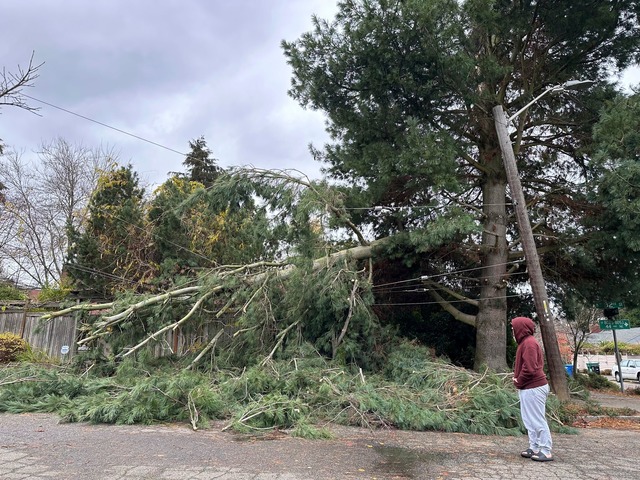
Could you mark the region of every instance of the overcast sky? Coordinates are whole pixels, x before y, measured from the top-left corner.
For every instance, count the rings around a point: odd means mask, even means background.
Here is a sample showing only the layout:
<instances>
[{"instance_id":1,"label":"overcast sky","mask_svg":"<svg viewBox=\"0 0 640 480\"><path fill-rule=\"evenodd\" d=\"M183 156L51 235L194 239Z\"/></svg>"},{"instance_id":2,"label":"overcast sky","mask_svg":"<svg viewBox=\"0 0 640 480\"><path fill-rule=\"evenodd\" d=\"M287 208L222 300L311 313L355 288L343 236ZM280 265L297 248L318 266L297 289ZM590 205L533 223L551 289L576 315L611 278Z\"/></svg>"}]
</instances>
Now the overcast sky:
<instances>
[{"instance_id":1,"label":"overcast sky","mask_svg":"<svg viewBox=\"0 0 640 480\"><path fill-rule=\"evenodd\" d=\"M319 112L306 111L287 95L292 74L280 46L281 39L294 40L312 28L311 17L332 18L337 9L335 0L2 0L0 4L1 66L15 72L18 64L26 66L33 50L36 63L45 62L34 87L25 91L30 96L183 152L188 152L188 141L203 135L221 167L251 165L263 168L297 168L311 176L319 176L320 165L311 159L307 144L320 145L326 141L323 116ZM105 144L116 148L121 163L131 162L143 181L154 184L163 183L169 171L182 171L182 156L31 100L30 105L41 107L40 117L16 108L6 107L0 113L0 137L8 146L25 151L24 156L31 157L40 144L58 137L90 147Z\"/></svg>"},{"instance_id":2,"label":"overcast sky","mask_svg":"<svg viewBox=\"0 0 640 480\"><path fill-rule=\"evenodd\" d=\"M0 0L0 66L14 72L18 63L25 67L33 50L36 63L45 62L34 87L26 91L30 96L183 152L188 152L188 141L202 135L222 167L249 165L265 168L296 168L313 177L319 176L320 165L311 159L307 144L321 145L327 140L322 114L306 111L287 95L291 74L280 46L281 39L294 40L312 28L311 17L332 18L338 8L334 0ZM165 180L168 172L182 170L182 156L31 100L32 106L41 106L40 117L9 106L0 112L0 137L8 145L31 157L40 144L58 137L90 147L104 145L114 147L122 164L131 162L145 183L159 184ZM638 83L638 69L625 80Z\"/></svg>"}]
</instances>

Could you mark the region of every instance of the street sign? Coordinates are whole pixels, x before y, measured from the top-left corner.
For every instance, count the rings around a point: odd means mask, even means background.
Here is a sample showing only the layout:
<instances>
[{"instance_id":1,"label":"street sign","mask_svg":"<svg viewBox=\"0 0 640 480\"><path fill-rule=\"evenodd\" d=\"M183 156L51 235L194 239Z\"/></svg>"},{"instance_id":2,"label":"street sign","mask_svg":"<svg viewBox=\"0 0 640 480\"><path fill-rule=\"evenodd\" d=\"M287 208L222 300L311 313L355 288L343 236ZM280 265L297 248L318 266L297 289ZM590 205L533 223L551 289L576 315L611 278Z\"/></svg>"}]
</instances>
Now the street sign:
<instances>
[{"instance_id":1,"label":"street sign","mask_svg":"<svg viewBox=\"0 0 640 480\"><path fill-rule=\"evenodd\" d=\"M619 319L613 320L603 319L599 319L600 330L624 329L630 329L630 323L628 319Z\"/></svg>"},{"instance_id":2,"label":"street sign","mask_svg":"<svg viewBox=\"0 0 640 480\"><path fill-rule=\"evenodd\" d=\"M601 309L608 308L624 308L623 302L597 302L596 304L596 308L603 308Z\"/></svg>"}]
</instances>

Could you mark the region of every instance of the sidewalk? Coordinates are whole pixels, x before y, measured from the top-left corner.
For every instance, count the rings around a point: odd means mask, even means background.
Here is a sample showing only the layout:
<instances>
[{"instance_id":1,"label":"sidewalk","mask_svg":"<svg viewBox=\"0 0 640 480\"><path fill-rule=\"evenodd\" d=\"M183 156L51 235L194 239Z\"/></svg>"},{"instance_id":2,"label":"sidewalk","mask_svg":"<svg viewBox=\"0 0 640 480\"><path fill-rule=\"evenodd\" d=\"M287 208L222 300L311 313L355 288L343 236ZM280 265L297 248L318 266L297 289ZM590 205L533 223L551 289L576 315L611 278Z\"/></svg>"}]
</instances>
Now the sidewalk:
<instances>
[{"instance_id":1,"label":"sidewalk","mask_svg":"<svg viewBox=\"0 0 640 480\"><path fill-rule=\"evenodd\" d=\"M341 427L332 428L336 436L333 440L304 440L282 435L271 436L272 440L259 440L221 431L223 424L212 425L208 430L193 432L187 425L125 426L74 424L59 424L56 416L45 414L0 414L0 479L111 480L129 479L190 480L218 479L227 480L426 479L513 479L576 480L637 479L640 438L637 431L621 430L584 429L577 435L554 435L554 450L556 461L543 464L519 457L519 451L527 446L526 437L502 437L430 432L412 432Z\"/></svg>"},{"instance_id":2,"label":"sidewalk","mask_svg":"<svg viewBox=\"0 0 640 480\"><path fill-rule=\"evenodd\" d=\"M591 399L603 407L616 408L626 408L634 410L640 415L640 395L635 395L623 394L619 392L609 393L591 392Z\"/></svg>"}]
</instances>

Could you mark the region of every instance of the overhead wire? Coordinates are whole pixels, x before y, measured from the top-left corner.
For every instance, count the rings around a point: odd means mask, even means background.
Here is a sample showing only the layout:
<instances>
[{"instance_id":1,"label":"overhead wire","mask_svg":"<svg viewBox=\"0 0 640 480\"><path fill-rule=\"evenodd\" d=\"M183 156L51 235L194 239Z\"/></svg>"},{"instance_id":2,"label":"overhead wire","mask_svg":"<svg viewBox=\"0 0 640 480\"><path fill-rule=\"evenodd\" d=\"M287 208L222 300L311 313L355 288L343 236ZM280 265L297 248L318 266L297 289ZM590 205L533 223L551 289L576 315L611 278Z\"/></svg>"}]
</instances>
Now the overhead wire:
<instances>
[{"instance_id":1,"label":"overhead wire","mask_svg":"<svg viewBox=\"0 0 640 480\"><path fill-rule=\"evenodd\" d=\"M345 210L372 210L376 211L389 210L395 210L418 209L443 209L448 207L448 205L419 205L397 206L384 206L376 205L378 206L362 207L341 207ZM501 203L497 204L482 204L485 206L499 206L503 205L508 206L514 205L511 203Z\"/></svg>"},{"instance_id":2,"label":"overhead wire","mask_svg":"<svg viewBox=\"0 0 640 480\"><path fill-rule=\"evenodd\" d=\"M110 273L90 267L78 264L73 264L65 263L65 267L69 267L89 273L96 273L104 277L116 279L125 281L131 283L136 283L132 280L112 273Z\"/></svg>"},{"instance_id":3,"label":"overhead wire","mask_svg":"<svg viewBox=\"0 0 640 480\"><path fill-rule=\"evenodd\" d=\"M454 274L463 273L480 270L487 268L486 266L480 266L471 268L455 270L449 272L437 274L429 275L423 275L419 277L415 277L411 279L402 280L394 282L390 282L373 286L372 288L375 289L392 285L397 285L417 281L421 281L434 278L446 276L450 276ZM519 261L514 261L494 264L491 266L504 266L508 265L522 263Z\"/></svg>"},{"instance_id":4,"label":"overhead wire","mask_svg":"<svg viewBox=\"0 0 640 480\"><path fill-rule=\"evenodd\" d=\"M441 302L433 301L427 302L409 302L387 303L376 303L370 304L373 306L405 306L428 305L437 305ZM447 303L468 303L468 300L447 300ZM517 298L523 296L518 294L514 294L512 295L505 295L504 299L505 298Z\"/></svg>"},{"instance_id":5,"label":"overhead wire","mask_svg":"<svg viewBox=\"0 0 640 480\"><path fill-rule=\"evenodd\" d=\"M43 100L34 97L26 94L22 94L27 98L59 110L105 127L137 139L162 148L182 156L186 156L189 155L179 151L143 137L86 116ZM196 256L211 262L210 259L196 252L165 238L161 238L169 244L186 251ZM116 216L120 220L135 228L145 231L144 229L128 221ZM132 282L132 280L115 276L114 278ZM76 269L80 266L76 265Z\"/></svg>"},{"instance_id":6,"label":"overhead wire","mask_svg":"<svg viewBox=\"0 0 640 480\"><path fill-rule=\"evenodd\" d=\"M175 149L132 133L97 120L51 103L26 94L22 94L27 98L83 119L145 142L183 156L189 155ZM376 211L389 210L418 209L441 209L446 207L444 206L427 205L419 206L382 206L360 207L345 207L344 210L372 210ZM439 274L427 276L423 276L412 279L372 286L372 289L379 289L386 286L421 281L427 278L431 278L443 276L448 276L453 274L474 271L486 267L477 267L475 268L460 270ZM87 272L91 271L101 275L129 282L135 283L133 280L93 269L76 264L72 267L82 270L84 268ZM209 261L210 259L190 249L162 237L162 239L168 243L193 255ZM117 216L115 217L137 229L145 231L143 228ZM505 265L519 262L510 262L503 264L496 265ZM500 205L511 205L508 202ZM499 205L497 204L485 204L488 205Z\"/></svg>"},{"instance_id":7,"label":"overhead wire","mask_svg":"<svg viewBox=\"0 0 640 480\"><path fill-rule=\"evenodd\" d=\"M187 154L161 144L124 130L107 124L78 113L72 111L37 98L21 93L22 96L51 107L94 123L145 142L178 154L183 156L187 156Z\"/></svg>"},{"instance_id":8,"label":"overhead wire","mask_svg":"<svg viewBox=\"0 0 640 480\"><path fill-rule=\"evenodd\" d=\"M374 293L378 294L385 293L389 294L402 293L414 293L426 291L430 289L423 287L417 288L413 290L404 290L407 286L400 286L396 287L378 289L375 289ZM528 275L528 272L518 272L516 273L509 274L510 277ZM471 280L476 281L486 279L491 277L476 277ZM424 284L420 283L419 286Z\"/></svg>"}]
</instances>

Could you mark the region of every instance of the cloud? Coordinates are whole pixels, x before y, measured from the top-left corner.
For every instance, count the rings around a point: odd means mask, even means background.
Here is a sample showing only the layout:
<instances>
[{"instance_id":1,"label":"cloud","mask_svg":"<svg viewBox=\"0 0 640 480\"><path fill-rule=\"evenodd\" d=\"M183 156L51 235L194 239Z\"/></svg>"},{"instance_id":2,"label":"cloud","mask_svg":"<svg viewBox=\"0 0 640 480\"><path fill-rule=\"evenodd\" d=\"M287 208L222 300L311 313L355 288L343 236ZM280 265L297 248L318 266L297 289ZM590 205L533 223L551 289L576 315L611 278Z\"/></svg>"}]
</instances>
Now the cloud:
<instances>
[{"instance_id":1,"label":"cloud","mask_svg":"<svg viewBox=\"0 0 640 480\"><path fill-rule=\"evenodd\" d=\"M190 0L136 0L68 0L64 2L4 0L0 7L0 15L12 21L6 23L0 48L5 68L11 70L19 63L24 65L34 49L36 62L46 61L34 88L27 93L34 97L182 152L188 150L188 141L203 135L222 166L252 164L265 168L300 168L317 177L320 168L311 159L306 146L311 142L322 143L326 139L322 116L316 112L306 111L287 95L291 73L280 47L281 39L293 40L311 28L311 16L330 17L336 12L335 2L330 0ZM58 136L87 145L109 144L119 150L122 163L131 162L144 179L152 183L163 182L168 172L180 170L183 158L177 154L42 104L41 118L16 109L3 109L0 116L3 141L18 148L34 151L41 142Z\"/></svg>"}]
</instances>

